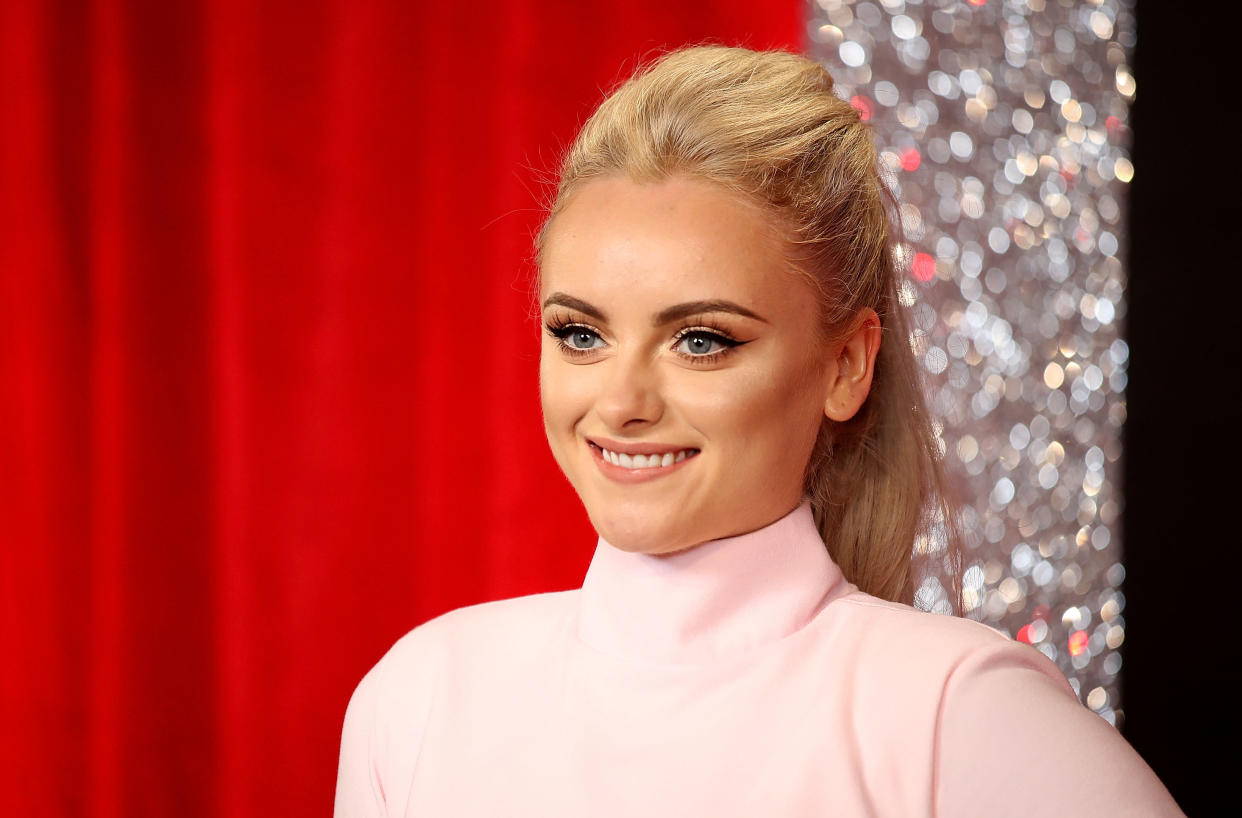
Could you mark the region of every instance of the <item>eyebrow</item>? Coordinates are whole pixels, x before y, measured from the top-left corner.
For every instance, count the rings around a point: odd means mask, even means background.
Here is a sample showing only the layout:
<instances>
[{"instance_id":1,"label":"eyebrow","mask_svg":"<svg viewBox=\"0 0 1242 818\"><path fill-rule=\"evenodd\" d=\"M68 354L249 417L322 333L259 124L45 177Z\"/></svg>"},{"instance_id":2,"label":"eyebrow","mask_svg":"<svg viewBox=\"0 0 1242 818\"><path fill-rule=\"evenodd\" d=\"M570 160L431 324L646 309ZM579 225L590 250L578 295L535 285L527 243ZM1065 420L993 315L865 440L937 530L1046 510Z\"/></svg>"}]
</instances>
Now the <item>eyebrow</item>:
<instances>
[{"instance_id":1,"label":"eyebrow","mask_svg":"<svg viewBox=\"0 0 1242 818\"><path fill-rule=\"evenodd\" d=\"M717 312L731 313L768 323L762 316L734 302L717 299L708 299L681 303L663 309L653 317L653 326L660 326L695 315ZM603 311L589 303L564 293L557 292L550 295L543 303L544 308L553 305L564 306L576 310L602 322L607 322L607 318Z\"/></svg>"}]
</instances>

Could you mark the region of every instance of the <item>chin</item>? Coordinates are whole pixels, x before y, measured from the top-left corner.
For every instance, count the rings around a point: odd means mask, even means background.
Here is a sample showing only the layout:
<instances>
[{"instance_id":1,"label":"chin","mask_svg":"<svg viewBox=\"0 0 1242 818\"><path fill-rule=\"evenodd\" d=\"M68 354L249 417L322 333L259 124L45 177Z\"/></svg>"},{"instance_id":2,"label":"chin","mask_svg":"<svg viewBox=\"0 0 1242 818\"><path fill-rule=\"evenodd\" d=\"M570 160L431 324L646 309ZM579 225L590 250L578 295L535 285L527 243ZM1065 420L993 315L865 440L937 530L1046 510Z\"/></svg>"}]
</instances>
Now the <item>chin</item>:
<instances>
[{"instance_id":1,"label":"chin","mask_svg":"<svg viewBox=\"0 0 1242 818\"><path fill-rule=\"evenodd\" d=\"M683 550L697 543L693 538L687 539L684 529L684 519L670 519L675 512L656 514L635 511L627 513L613 509L594 511L588 508L588 516L597 532L603 539L620 550L636 553L661 554Z\"/></svg>"}]
</instances>

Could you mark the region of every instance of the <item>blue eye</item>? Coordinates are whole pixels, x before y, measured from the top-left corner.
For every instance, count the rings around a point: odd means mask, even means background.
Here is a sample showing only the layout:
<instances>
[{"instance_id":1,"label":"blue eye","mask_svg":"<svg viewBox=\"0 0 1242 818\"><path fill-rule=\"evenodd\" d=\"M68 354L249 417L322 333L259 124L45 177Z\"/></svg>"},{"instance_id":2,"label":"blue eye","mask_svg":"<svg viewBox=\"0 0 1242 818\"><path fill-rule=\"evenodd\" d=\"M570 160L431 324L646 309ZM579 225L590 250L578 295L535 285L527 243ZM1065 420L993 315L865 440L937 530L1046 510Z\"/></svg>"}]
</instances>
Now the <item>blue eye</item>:
<instances>
[{"instance_id":1,"label":"blue eye","mask_svg":"<svg viewBox=\"0 0 1242 818\"><path fill-rule=\"evenodd\" d=\"M583 354L592 350L606 346L598 332L580 324L561 324L549 323L546 328L548 333L556 342L562 351L574 355Z\"/></svg>"},{"instance_id":2,"label":"blue eye","mask_svg":"<svg viewBox=\"0 0 1242 818\"><path fill-rule=\"evenodd\" d=\"M710 355L736 345L737 343L716 334L702 331L691 331L682 336L679 340L675 348L680 348L687 354L694 357Z\"/></svg>"},{"instance_id":3,"label":"blue eye","mask_svg":"<svg viewBox=\"0 0 1242 818\"><path fill-rule=\"evenodd\" d=\"M564 339L573 349L584 350L593 348L603 345L602 340L595 332L581 327L567 327Z\"/></svg>"}]
</instances>

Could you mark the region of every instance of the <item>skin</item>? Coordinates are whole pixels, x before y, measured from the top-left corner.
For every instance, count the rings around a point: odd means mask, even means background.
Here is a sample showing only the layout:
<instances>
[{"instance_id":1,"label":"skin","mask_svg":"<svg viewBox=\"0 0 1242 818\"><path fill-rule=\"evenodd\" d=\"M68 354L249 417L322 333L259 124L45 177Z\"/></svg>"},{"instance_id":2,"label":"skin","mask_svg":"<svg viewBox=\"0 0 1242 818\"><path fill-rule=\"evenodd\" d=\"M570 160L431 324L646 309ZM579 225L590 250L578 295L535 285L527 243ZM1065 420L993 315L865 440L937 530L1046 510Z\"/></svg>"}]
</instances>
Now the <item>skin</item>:
<instances>
[{"instance_id":1,"label":"skin","mask_svg":"<svg viewBox=\"0 0 1242 818\"><path fill-rule=\"evenodd\" d=\"M803 499L803 474L824 416L839 422L853 416L867 398L880 341L880 320L870 308L858 313L844 341L829 345L816 340L819 309L811 284L790 268L784 239L774 219L756 203L708 182L680 177L650 183L606 176L581 185L548 228L542 256L540 299L543 321L562 335L543 334L540 383L545 429L554 457L579 495L596 530L608 543L628 551L663 555L766 526L793 510ZM591 442L603 439L621 444L661 444L666 451L698 450L683 462L635 483L629 470L607 464ZM700 301L727 301L753 314L753 318L713 307L667 321L655 318L673 306ZM730 348L718 336L740 342Z\"/></svg>"}]
</instances>

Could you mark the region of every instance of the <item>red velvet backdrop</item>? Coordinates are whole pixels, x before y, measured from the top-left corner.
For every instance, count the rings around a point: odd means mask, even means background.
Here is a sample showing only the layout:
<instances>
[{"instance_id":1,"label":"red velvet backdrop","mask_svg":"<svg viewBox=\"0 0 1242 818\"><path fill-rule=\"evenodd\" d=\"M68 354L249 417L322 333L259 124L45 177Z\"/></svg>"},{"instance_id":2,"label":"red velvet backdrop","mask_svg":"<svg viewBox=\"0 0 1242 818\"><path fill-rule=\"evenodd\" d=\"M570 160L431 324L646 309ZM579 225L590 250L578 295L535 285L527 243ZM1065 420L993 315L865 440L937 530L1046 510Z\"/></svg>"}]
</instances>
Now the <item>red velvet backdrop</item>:
<instances>
[{"instance_id":1,"label":"red velvet backdrop","mask_svg":"<svg viewBox=\"0 0 1242 818\"><path fill-rule=\"evenodd\" d=\"M468 3L351 0L35 3L0 3L0 468L0 804L3 815L310 815L330 812L341 718L354 683L402 632L460 604L578 585L596 539L544 443L537 396L538 324L528 317L529 237L538 220L538 182L605 88L654 48L710 38L762 47L801 45L803 2L746 0Z\"/></svg>"}]
</instances>

